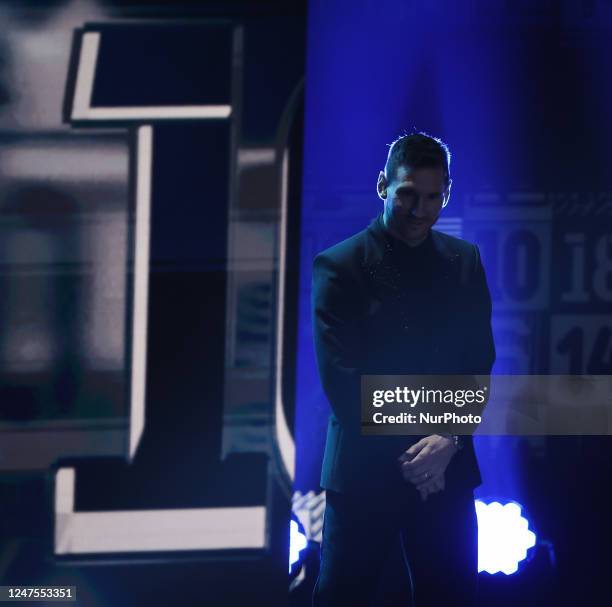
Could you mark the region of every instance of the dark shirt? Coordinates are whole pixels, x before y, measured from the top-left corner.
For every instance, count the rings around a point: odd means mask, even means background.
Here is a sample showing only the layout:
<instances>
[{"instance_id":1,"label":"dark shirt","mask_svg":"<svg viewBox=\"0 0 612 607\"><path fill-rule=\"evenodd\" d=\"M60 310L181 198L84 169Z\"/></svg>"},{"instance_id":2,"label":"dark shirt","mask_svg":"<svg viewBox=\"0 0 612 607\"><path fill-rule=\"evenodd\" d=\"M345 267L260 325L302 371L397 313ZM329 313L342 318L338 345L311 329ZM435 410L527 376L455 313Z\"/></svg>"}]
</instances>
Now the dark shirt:
<instances>
[{"instance_id":1,"label":"dark shirt","mask_svg":"<svg viewBox=\"0 0 612 607\"><path fill-rule=\"evenodd\" d=\"M432 280L436 278L431 275L431 268L429 264L435 252L430 229L425 240L418 245L411 246L395 236L385 227L381 212L378 219L382 228L386 241L391 249L392 258L394 262L400 270L402 275L402 282L405 287L419 290L430 288Z\"/></svg>"}]
</instances>

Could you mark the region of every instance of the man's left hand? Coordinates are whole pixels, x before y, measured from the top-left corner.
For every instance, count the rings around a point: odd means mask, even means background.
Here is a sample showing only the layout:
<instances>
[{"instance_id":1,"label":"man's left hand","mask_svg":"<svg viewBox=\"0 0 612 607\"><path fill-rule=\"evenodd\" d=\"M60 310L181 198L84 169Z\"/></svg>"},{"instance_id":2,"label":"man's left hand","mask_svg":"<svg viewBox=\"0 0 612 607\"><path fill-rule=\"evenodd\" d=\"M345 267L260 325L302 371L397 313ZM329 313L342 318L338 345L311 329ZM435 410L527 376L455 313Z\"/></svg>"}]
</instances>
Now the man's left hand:
<instances>
[{"instance_id":1,"label":"man's left hand","mask_svg":"<svg viewBox=\"0 0 612 607\"><path fill-rule=\"evenodd\" d=\"M418 487L429 481L427 480L443 475L450 461L457 450L451 438L438 435L431 435L423 438L413 445L398 458L403 478Z\"/></svg>"}]
</instances>

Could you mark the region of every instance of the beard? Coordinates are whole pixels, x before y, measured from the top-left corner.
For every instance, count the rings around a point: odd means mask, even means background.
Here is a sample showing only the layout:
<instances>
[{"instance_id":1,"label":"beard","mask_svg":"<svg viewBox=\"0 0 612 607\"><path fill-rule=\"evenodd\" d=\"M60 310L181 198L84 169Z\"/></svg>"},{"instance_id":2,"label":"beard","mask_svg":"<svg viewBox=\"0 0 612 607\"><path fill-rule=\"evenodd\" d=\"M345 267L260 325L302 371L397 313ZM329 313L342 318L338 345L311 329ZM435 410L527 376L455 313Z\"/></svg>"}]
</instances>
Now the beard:
<instances>
[{"instance_id":1,"label":"beard","mask_svg":"<svg viewBox=\"0 0 612 607\"><path fill-rule=\"evenodd\" d=\"M405 238L412 239L418 239L427 235L428 231L438 218L435 217L416 218L406 214L400 213L402 214L396 214L392 219L392 224L396 231L403 235Z\"/></svg>"}]
</instances>

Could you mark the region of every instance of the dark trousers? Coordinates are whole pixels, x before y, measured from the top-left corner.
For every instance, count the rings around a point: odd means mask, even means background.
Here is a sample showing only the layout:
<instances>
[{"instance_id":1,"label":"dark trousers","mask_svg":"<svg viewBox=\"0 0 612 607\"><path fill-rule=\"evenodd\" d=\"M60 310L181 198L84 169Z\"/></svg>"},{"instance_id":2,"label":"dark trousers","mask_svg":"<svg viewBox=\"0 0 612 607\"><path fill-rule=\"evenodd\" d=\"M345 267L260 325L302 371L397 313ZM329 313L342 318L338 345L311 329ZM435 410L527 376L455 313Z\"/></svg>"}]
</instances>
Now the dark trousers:
<instances>
[{"instance_id":1,"label":"dark trousers","mask_svg":"<svg viewBox=\"0 0 612 607\"><path fill-rule=\"evenodd\" d=\"M420 607L452 605L456 607L470 607L476 604L477 580L477 523L473 491L466 489L445 490L431 495L423 503L413 487L407 485L405 491L391 500L327 491L323 528L320 571L313 593L313 607L371 607L374 597L385 597L385 587L379 587L379 580L386 560L399 535L414 605Z\"/></svg>"}]
</instances>

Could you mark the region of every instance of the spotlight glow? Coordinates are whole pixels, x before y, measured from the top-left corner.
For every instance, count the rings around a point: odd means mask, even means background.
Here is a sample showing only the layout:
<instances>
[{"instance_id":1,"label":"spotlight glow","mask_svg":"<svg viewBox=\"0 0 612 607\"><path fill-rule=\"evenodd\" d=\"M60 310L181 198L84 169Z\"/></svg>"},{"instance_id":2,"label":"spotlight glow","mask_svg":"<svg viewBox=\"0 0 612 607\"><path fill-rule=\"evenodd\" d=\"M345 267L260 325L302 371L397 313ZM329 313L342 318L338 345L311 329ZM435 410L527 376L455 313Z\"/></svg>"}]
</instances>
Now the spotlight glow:
<instances>
[{"instance_id":1,"label":"spotlight glow","mask_svg":"<svg viewBox=\"0 0 612 607\"><path fill-rule=\"evenodd\" d=\"M291 566L299 560L299 555L300 551L306 548L307 544L306 536L299 532L297 521L291 520L290 523L290 548L289 571L291 573Z\"/></svg>"},{"instance_id":2,"label":"spotlight glow","mask_svg":"<svg viewBox=\"0 0 612 607\"><path fill-rule=\"evenodd\" d=\"M536 537L533 531L529 530L529 521L522 516L521 506L515 502L510 502L503 505L495 501L488 503L476 499L475 503L478 522L478 571L485 571L490 574L501 572L507 575L517 572L519 563L527 557L527 550L535 545Z\"/></svg>"}]
</instances>

